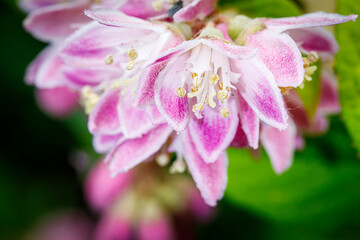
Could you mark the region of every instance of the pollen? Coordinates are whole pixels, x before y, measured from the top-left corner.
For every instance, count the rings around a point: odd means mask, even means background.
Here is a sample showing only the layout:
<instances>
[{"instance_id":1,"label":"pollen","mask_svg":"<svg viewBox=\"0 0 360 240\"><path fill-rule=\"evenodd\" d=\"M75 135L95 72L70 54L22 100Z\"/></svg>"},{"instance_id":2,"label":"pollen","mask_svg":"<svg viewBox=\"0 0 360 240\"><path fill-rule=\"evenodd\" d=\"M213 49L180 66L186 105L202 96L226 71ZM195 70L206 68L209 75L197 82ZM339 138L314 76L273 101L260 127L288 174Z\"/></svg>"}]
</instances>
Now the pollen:
<instances>
[{"instance_id":1,"label":"pollen","mask_svg":"<svg viewBox=\"0 0 360 240\"><path fill-rule=\"evenodd\" d=\"M219 76L218 75L214 73L210 78L211 79L209 79L211 84L214 85L219 81Z\"/></svg>"},{"instance_id":2,"label":"pollen","mask_svg":"<svg viewBox=\"0 0 360 240\"><path fill-rule=\"evenodd\" d=\"M228 91L224 90L220 90L219 92L218 90L217 96L219 100L226 100L229 96Z\"/></svg>"},{"instance_id":3,"label":"pollen","mask_svg":"<svg viewBox=\"0 0 360 240\"><path fill-rule=\"evenodd\" d=\"M105 63L108 65L112 64L114 60L114 58L112 54L108 54L105 58Z\"/></svg>"},{"instance_id":4,"label":"pollen","mask_svg":"<svg viewBox=\"0 0 360 240\"><path fill-rule=\"evenodd\" d=\"M222 90L223 90L223 82L219 82L219 89Z\"/></svg>"},{"instance_id":5,"label":"pollen","mask_svg":"<svg viewBox=\"0 0 360 240\"><path fill-rule=\"evenodd\" d=\"M223 118L228 118L230 114L230 112L228 108L222 108L221 110L221 114Z\"/></svg>"},{"instance_id":6,"label":"pollen","mask_svg":"<svg viewBox=\"0 0 360 240\"><path fill-rule=\"evenodd\" d=\"M131 61L132 61L136 60L138 56L137 52L133 49L131 49L128 54L129 57Z\"/></svg>"},{"instance_id":7,"label":"pollen","mask_svg":"<svg viewBox=\"0 0 360 240\"><path fill-rule=\"evenodd\" d=\"M319 60L319 56L315 51L311 51L308 56L308 61L309 59L310 63L314 63L318 61Z\"/></svg>"},{"instance_id":8,"label":"pollen","mask_svg":"<svg viewBox=\"0 0 360 240\"><path fill-rule=\"evenodd\" d=\"M183 87L179 87L176 91L176 93L179 97L184 98L186 95L186 91Z\"/></svg>"}]
</instances>

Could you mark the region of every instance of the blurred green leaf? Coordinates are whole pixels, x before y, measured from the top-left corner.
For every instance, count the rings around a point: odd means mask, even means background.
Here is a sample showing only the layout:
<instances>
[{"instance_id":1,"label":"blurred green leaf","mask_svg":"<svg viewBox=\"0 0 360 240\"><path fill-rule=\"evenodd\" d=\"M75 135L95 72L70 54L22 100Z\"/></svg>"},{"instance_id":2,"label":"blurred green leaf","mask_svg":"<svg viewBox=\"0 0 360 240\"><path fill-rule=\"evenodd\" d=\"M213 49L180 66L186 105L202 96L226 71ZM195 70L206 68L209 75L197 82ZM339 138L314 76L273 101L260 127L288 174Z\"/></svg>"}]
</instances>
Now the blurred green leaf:
<instances>
[{"instance_id":1,"label":"blurred green leaf","mask_svg":"<svg viewBox=\"0 0 360 240\"><path fill-rule=\"evenodd\" d=\"M300 15L301 11L298 5L294 1L288 0L230 0L220 0L219 4L224 7L235 8L239 11L239 13L248 15L251 17L283 17Z\"/></svg>"},{"instance_id":2,"label":"blurred green leaf","mask_svg":"<svg viewBox=\"0 0 360 240\"><path fill-rule=\"evenodd\" d=\"M360 132L359 128L360 116L360 47L359 43L360 35L360 21L338 25L336 28L336 36L340 46L340 50L336 57L336 66L339 77L339 82L340 98L342 109L342 116L359 152L360 150ZM338 0L338 13L346 15L360 12L360 1L344 0Z\"/></svg>"},{"instance_id":3,"label":"blurred green leaf","mask_svg":"<svg viewBox=\"0 0 360 240\"><path fill-rule=\"evenodd\" d=\"M302 100L304 104L305 109L308 115L312 118L314 117L320 98L320 93L321 93L320 89L321 83L320 79L321 73L321 64L319 60L316 64L313 65L317 67L317 69L312 76L311 75L312 79L311 81L304 81L304 87L303 89L299 88L296 88L296 90Z\"/></svg>"},{"instance_id":4,"label":"blurred green leaf","mask_svg":"<svg viewBox=\"0 0 360 240\"><path fill-rule=\"evenodd\" d=\"M340 135L336 142L332 141L327 141L327 137L310 141L305 151L296 154L293 166L286 172L278 176L273 172L266 154L262 152L262 158L255 160L247 150L236 150L232 149L228 151L230 159L229 174L229 181L225 197L237 205L243 206L255 214L272 222L300 226L312 226L325 231L337 227L347 221L353 221L352 212L360 210L360 163L355 160L355 153L348 144L347 135L336 131L326 136ZM334 151L333 156L337 161L333 162L327 153L328 149ZM343 154L339 151L345 151Z\"/></svg>"}]
</instances>

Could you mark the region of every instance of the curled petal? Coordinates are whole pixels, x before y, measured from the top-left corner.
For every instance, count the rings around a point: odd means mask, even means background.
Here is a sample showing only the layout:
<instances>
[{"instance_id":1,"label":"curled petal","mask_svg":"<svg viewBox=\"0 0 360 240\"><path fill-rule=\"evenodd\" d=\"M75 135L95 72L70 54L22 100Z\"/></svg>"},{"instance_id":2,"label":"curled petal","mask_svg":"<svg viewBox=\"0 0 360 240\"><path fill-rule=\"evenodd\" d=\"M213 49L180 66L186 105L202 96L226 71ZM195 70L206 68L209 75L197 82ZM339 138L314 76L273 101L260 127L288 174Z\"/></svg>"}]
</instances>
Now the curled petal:
<instances>
[{"instance_id":1,"label":"curled petal","mask_svg":"<svg viewBox=\"0 0 360 240\"><path fill-rule=\"evenodd\" d=\"M261 142L270 158L274 171L278 174L280 174L288 169L292 165L293 157L296 145L296 129L294 124L290 121L289 127L282 131L267 125L262 125L261 132L260 136Z\"/></svg>"},{"instance_id":2,"label":"curled petal","mask_svg":"<svg viewBox=\"0 0 360 240\"><path fill-rule=\"evenodd\" d=\"M285 129L287 126L287 121L288 117L280 90L279 90L272 74L266 67L266 66L256 59L250 59L252 60L236 61L231 61L232 69L236 72L241 73L240 81L237 85L241 95L261 120L268 124L281 130Z\"/></svg>"},{"instance_id":3,"label":"curled petal","mask_svg":"<svg viewBox=\"0 0 360 240\"><path fill-rule=\"evenodd\" d=\"M98 103L96 104L89 117L88 126L90 132L94 134L112 134L120 132L121 127L119 113L119 109L118 104L120 100L120 91L118 90L109 89L102 97Z\"/></svg>"},{"instance_id":4,"label":"curled petal","mask_svg":"<svg viewBox=\"0 0 360 240\"><path fill-rule=\"evenodd\" d=\"M189 125L189 130L192 141L199 154L203 160L207 163L212 163L217 160L220 156L230 144L234 137L236 132L237 127L239 122L237 110L235 101L228 104L228 106L230 113L229 118L223 118L218 110L214 110L207 106L204 105L203 118L199 119L195 118L191 119Z\"/></svg>"},{"instance_id":5,"label":"curled petal","mask_svg":"<svg viewBox=\"0 0 360 240\"><path fill-rule=\"evenodd\" d=\"M197 152L196 148L191 139L189 131L185 131L182 138L182 142L184 150L184 155L187 165L192 176L195 182L197 187L200 191L202 196L207 204L211 206L215 206L217 201L221 199L224 193L227 183L227 177L228 159L226 153L222 153L217 160L213 163L206 163Z\"/></svg>"},{"instance_id":6,"label":"curled petal","mask_svg":"<svg viewBox=\"0 0 360 240\"><path fill-rule=\"evenodd\" d=\"M174 14L173 18L175 22L184 22L196 19L198 19L202 20L214 10L216 4L216 0L193 0L191 3L185 6Z\"/></svg>"},{"instance_id":7,"label":"curled petal","mask_svg":"<svg viewBox=\"0 0 360 240\"><path fill-rule=\"evenodd\" d=\"M118 173L125 172L135 166L144 161L159 150L166 141L170 134L171 134L172 130L167 124L162 124L153 129L139 138L126 140L115 148L106 157L105 161L110 161L110 168L113 176Z\"/></svg>"},{"instance_id":8,"label":"curled petal","mask_svg":"<svg viewBox=\"0 0 360 240\"><path fill-rule=\"evenodd\" d=\"M256 48L258 49L258 57L272 73L278 86L285 87L296 87L302 84L305 71L303 65L303 61L301 53L296 44L287 34L279 34L270 30L263 30L249 36L246 42L246 46Z\"/></svg>"},{"instance_id":9,"label":"curled petal","mask_svg":"<svg viewBox=\"0 0 360 240\"><path fill-rule=\"evenodd\" d=\"M101 153L105 153L111 150L115 145L119 144L125 140L125 138L122 133L118 133L120 134L108 135L102 134L98 134L93 137L93 145L96 152Z\"/></svg>"},{"instance_id":10,"label":"curled petal","mask_svg":"<svg viewBox=\"0 0 360 240\"><path fill-rule=\"evenodd\" d=\"M63 39L69 35L73 32L80 26L90 21L87 17L83 15L83 10L89 6L89 2L85 0L80 0L76 1L73 1L41 8L30 13L30 14L26 19L24 23L25 29L30 32L36 37L41 40L47 42L54 42Z\"/></svg>"},{"instance_id":11,"label":"curled petal","mask_svg":"<svg viewBox=\"0 0 360 240\"><path fill-rule=\"evenodd\" d=\"M308 52L313 51L320 52L326 52L335 53L340 49L334 36L334 35L325 29L321 28L307 28L303 29L288 30L287 32L292 39L301 46L301 48Z\"/></svg>"},{"instance_id":12,"label":"curled petal","mask_svg":"<svg viewBox=\"0 0 360 240\"><path fill-rule=\"evenodd\" d=\"M293 29L303 28L316 27L321 27L325 26L334 25L350 21L355 21L358 15L353 15L345 16L333 13L317 12L315 13L306 14L298 17L290 17L274 19L269 18L267 19L261 19L261 21L265 23L268 28L274 30L278 32L282 32L286 30Z\"/></svg>"}]
</instances>

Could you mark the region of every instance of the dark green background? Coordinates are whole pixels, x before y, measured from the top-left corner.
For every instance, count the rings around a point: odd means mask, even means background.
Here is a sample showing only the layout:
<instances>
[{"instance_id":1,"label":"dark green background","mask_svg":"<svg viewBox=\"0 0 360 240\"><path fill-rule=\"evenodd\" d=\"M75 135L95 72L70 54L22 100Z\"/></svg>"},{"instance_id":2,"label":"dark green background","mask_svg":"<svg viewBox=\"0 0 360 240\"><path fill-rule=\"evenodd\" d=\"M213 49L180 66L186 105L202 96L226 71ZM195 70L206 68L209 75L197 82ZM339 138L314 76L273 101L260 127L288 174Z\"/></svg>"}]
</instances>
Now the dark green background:
<instances>
[{"instance_id":1,"label":"dark green background","mask_svg":"<svg viewBox=\"0 0 360 240\"><path fill-rule=\"evenodd\" d=\"M264 152L259 159L253 159L246 150L230 150L229 184L223 201L219 204L217 217L213 222L198 229L200 239L360 239L360 162L353 147L357 145L359 117L355 114L360 111L359 82L359 29L359 23L346 23L336 29L337 37L340 41L340 53L337 58L337 67L340 80L341 97L345 115L341 118L335 116L331 120L331 129L326 135L308 138L306 150L297 154L293 167L281 176L274 174ZM81 176L72 169L70 156L79 150L86 150L91 152L90 137L86 129L86 123L80 113L64 121L49 118L36 107L33 94L34 88L24 84L23 79L25 69L28 64L45 45L34 39L22 29L22 20L26 17L16 6L12 0L0 2L0 43L1 113L0 178L0 239L20 239L41 217L54 210L66 208L86 208L82 197ZM280 0L268 1L261 0L249 1L238 1L222 0L222 4L237 7L244 13L254 16L265 16L278 17L302 14L301 4L291 1ZM338 1L338 9L342 14L356 13L360 11L359 5L350 1ZM341 119L345 120L348 131Z\"/></svg>"}]
</instances>

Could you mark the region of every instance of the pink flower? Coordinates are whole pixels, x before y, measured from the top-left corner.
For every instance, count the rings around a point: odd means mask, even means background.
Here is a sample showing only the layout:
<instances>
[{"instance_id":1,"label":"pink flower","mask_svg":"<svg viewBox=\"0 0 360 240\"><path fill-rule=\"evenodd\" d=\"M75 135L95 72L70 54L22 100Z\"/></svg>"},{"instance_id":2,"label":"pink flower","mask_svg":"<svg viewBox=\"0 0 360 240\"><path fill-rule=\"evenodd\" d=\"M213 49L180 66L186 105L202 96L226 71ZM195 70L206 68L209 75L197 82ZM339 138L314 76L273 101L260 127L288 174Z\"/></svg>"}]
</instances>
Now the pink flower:
<instances>
[{"instance_id":1,"label":"pink flower","mask_svg":"<svg viewBox=\"0 0 360 240\"><path fill-rule=\"evenodd\" d=\"M198 193L187 177L184 175L177 176L167 174L160 168L154 164L148 164L127 172L119 174L112 178L107 164L99 163L93 168L88 177L86 183L85 193L90 205L94 207L101 215L100 220L95 230L94 239L165 239L174 239L175 235L175 230L172 218L174 215L185 214L197 217L202 220L209 218L212 214L210 207L206 206L203 200L198 198Z\"/></svg>"},{"instance_id":2,"label":"pink flower","mask_svg":"<svg viewBox=\"0 0 360 240\"><path fill-rule=\"evenodd\" d=\"M215 9L216 0L176 0L172 1L162 0L127 0L124 4L120 6L119 10L129 15L141 18L165 18L170 17L176 22L183 22L198 19L203 19Z\"/></svg>"}]
</instances>

